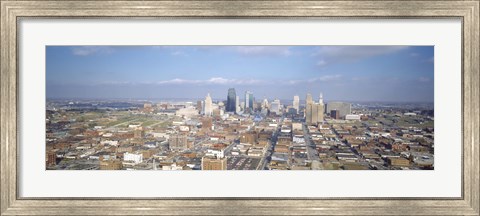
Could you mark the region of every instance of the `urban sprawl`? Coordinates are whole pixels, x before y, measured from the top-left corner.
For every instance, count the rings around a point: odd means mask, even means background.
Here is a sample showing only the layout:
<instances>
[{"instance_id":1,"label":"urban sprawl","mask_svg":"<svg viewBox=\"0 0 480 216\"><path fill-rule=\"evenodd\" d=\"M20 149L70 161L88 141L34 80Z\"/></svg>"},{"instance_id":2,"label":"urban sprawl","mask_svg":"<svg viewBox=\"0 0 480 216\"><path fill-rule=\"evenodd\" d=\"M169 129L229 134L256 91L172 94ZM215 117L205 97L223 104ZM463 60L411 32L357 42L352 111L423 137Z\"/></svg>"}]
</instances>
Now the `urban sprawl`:
<instances>
[{"instance_id":1,"label":"urban sprawl","mask_svg":"<svg viewBox=\"0 0 480 216\"><path fill-rule=\"evenodd\" d=\"M302 102L299 96L294 96L292 100L256 100L252 92L246 91L243 97L238 96L234 88L229 88L225 99L213 100L209 93L203 100L104 100L48 99L46 115L46 169L51 170L413 170L434 169L434 121L433 104L423 103L391 103L324 101L321 93L315 98L309 93Z\"/></svg>"}]
</instances>

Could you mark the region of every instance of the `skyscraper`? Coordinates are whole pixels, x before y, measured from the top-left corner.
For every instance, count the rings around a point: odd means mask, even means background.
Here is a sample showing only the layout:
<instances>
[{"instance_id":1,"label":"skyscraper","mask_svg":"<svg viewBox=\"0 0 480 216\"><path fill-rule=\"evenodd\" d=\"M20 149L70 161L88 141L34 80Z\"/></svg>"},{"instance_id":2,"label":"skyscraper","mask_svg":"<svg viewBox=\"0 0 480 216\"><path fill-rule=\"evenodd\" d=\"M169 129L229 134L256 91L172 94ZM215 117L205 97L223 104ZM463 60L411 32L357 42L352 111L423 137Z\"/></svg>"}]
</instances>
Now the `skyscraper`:
<instances>
[{"instance_id":1,"label":"skyscraper","mask_svg":"<svg viewBox=\"0 0 480 216\"><path fill-rule=\"evenodd\" d=\"M236 96L236 101L235 99L236 102L235 103L236 107L234 108L236 108L235 112L238 113L241 111L240 100L239 96Z\"/></svg>"},{"instance_id":2,"label":"skyscraper","mask_svg":"<svg viewBox=\"0 0 480 216\"><path fill-rule=\"evenodd\" d=\"M318 106L317 109L317 123L320 123L324 121L325 105L323 101L323 95L324 94L320 93Z\"/></svg>"},{"instance_id":3,"label":"skyscraper","mask_svg":"<svg viewBox=\"0 0 480 216\"><path fill-rule=\"evenodd\" d=\"M253 93L249 91L246 91L245 94L245 111L251 112L252 110L253 112L253 106L254 100Z\"/></svg>"},{"instance_id":4,"label":"skyscraper","mask_svg":"<svg viewBox=\"0 0 480 216\"><path fill-rule=\"evenodd\" d=\"M281 104L279 99L275 99L271 104L271 106L270 111L276 113L276 114L280 114Z\"/></svg>"},{"instance_id":5,"label":"skyscraper","mask_svg":"<svg viewBox=\"0 0 480 216\"><path fill-rule=\"evenodd\" d=\"M313 99L310 93L307 93L305 101L306 101L305 104L305 111L304 113L306 120L307 123L311 123L308 121L312 119L311 113L312 115L311 104L313 104Z\"/></svg>"},{"instance_id":6,"label":"skyscraper","mask_svg":"<svg viewBox=\"0 0 480 216\"><path fill-rule=\"evenodd\" d=\"M265 98L262 103L262 107L261 105L262 110L270 109L269 108L269 104L267 98Z\"/></svg>"},{"instance_id":7,"label":"skyscraper","mask_svg":"<svg viewBox=\"0 0 480 216\"><path fill-rule=\"evenodd\" d=\"M307 124L311 125L315 125L324 121L324 111L323 96L321 92L320 94L319 103L314 103L312 99L310 94L307 94L306 111L305 116L305 120ZM309 98L310 95L310 100Z\"/></svg>"},{"instance_id":8,"label":"skyscraper","mask_svg":"<svg viewBox=\"0 0 480 216\"><path fill-rule=\"evenodd\" d=\"M313 99L311 94L309 93L307 93L306 98L306 105L309 104L313 103Z\"/></svg>"},{"instance_id":9,"label":"skyscraper","mask_svg":"<svg viewBox=\"0 0 480 216\"><path fill-rule=\"evenodd\" d=\"M209 116L211 116L213 114L212 99L210 96L210 94L208 93L204 102L204 115Z\"/></svg>"},{"instance_id":10,"label":"skyscraper","mask_svg":"<svg viewBox=\"0 0 480 216\"><path fill-rule=\"evenodd\" d=\"M300 104L299 100L299 96L297 95L295 95L293 99L293 107L296 111L297 115L299 112L299 102Z\"/></svg>"},{"instance_id":11,"label":"skyscraper","mask_svg":"<svg viewBox=\"0 0 480 216\"><path fill-rule=\"evenodd\" d=\"M228 89L227 103L225 108L227 112L236 112L236 92L234 88L229 88L231 89Z\"/></svg>"}]
</instances>

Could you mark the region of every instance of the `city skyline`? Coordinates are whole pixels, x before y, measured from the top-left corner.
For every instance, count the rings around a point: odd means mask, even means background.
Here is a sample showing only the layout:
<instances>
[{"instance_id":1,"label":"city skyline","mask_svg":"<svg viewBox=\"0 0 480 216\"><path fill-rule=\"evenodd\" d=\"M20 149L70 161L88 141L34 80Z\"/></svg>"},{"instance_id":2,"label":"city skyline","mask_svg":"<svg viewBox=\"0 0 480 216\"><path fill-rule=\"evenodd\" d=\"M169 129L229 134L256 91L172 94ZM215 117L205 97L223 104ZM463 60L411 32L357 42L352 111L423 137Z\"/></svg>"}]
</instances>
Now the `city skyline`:
<instances>
[{"instance_id":1,"label":"city skyline","mask_svg":"<svg viewBox=\"0 0 480 216\"><path fill-rule=\"evenodd\" d=\"M312 93L316 99L321 91L325 94L325 101L367 101L390 102L433 102L433 77L433 46L47 46L47 72L46 76L47 98L82 98L101 99L116 98L121 99L204 98L207 92L215 99L227 99L228 89L235 88L237 95L244 99L244 92L252 91L257 102L265 98L272 99L290 100L297 94L303 102L307 93Z\"/></svg>"}]
</instances>

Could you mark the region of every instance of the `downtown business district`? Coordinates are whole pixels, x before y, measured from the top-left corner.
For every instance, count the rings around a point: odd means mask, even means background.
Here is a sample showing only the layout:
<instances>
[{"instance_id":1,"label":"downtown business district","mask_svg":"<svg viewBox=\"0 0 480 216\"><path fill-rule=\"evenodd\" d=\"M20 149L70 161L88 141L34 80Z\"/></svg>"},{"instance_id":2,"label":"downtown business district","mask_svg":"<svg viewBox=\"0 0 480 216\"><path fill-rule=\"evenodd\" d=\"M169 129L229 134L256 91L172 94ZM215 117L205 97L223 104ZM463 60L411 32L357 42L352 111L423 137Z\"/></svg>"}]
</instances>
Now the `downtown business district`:
<instances>
[{"instance_id":1,"label":"downtown business district","mask_svg":"<svg viewBox=\"0 0 480 216\"><path fill-rule=\"evenodd\" d=\"M157 102L133 100L47 100L46 135L46 169L51 170L369 170L409 170L434 169L434 151L433 104L426 106L418 104L398 103L370 103L324 102L321 93L316 101L309 93L301 104L299 96L294 96L293 101L284 105L277 99L270 102L266 99L257 102L252 92L247 91L242 99L236 95L235 89L231 88L227 94L227 100L212 100L209 93L204 100L164 101Z\"/></svg>"}]
</instances>

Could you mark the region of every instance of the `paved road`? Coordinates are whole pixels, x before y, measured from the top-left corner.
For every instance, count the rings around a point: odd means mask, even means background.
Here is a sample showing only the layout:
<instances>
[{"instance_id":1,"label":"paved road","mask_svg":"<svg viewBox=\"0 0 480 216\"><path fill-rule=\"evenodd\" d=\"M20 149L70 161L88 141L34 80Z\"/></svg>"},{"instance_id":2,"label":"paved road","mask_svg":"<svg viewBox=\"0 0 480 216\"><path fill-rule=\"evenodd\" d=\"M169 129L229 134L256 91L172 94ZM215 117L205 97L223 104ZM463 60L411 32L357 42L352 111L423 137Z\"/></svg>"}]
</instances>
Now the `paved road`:
<instances>
[{"instance_id":1,"label":"paved road","mask_svg":"<svg viewBox=\"0 0 480 216\"><path fill-rule=\"evenodd\" d=\"M307 125L305 124L303 124L304 136L306 145L307 155L308 160L312 161L315 160L320 160L319 155L318 157L318 152L315 147L315 144L314 144L308 131Z\"/></svg>"},{"instance_id":2,"label":"paved road","mask_svg":"<svg viewBox=\"0 0 480 216\"><path fill-rule=\"evenodd\" d=\"M167 121L170 121L171 119L172 118L169 118L165 119L159 119L161 120L156 119L156 120L160 121L151 125L148 125L148 127L153 127L159 124L161 124Z\"/></svg>"},{"instance_id":3,"label":"paved road","mask_svg":"<svg viewBox=\"0 0 480 216\"><path fill-rule=\"evenodd\" d=\"M263 156L260 161L258 167L257 165L257 170L264 170L267 164L267 157L272 155L273 153L273 151L270 151L270 149L272 145L271 141L269 141L266 147L266 149ZM268 162L269 164L269 161Z\"/></svg>"},{"instance_id":4,"label":"paved road","mask_svg":"<svg viewBox=\"0 0 480 216\"><path fill-rule=\"evenodd\" d=\"M139 120L138 119L138 118L135 119L119 123L115 125L108 127L107 130L111 130L117 127L118 126L128 123L135 121Z\"/></svg>"},{"instance_id":5,"label":"paved road","mask_svg":"<svg viewBox=\"0 0 480 216\"><path fill-rule=\"evenodd\" d=\"M224 155L228 155L226 154L229 153L234 146L240 142L237 142L236 140L234 141L228 146L224 149Z\"/></svg>"},{"instance_id":6,"label":"paved road","mask_svg":"<svg viewBox=\"0 0 480 216\"><path fill-rule=\"evenodd\" d=\"M265 169L270 162L271 160L271 156L272 156L274 152L274 148L276 144L279 131L280 131L280 128L277 128L277 130L273 132L271 139L269 143L270 143L269 147L267 148L267 152L264 158L263 163L263 167L261 167L262 170ZM269 159L266 158L269 157Z\"/></svg>"}]
</instances>

